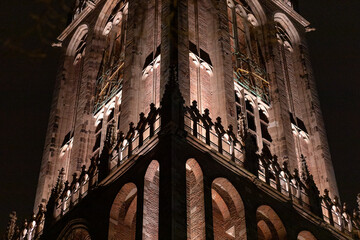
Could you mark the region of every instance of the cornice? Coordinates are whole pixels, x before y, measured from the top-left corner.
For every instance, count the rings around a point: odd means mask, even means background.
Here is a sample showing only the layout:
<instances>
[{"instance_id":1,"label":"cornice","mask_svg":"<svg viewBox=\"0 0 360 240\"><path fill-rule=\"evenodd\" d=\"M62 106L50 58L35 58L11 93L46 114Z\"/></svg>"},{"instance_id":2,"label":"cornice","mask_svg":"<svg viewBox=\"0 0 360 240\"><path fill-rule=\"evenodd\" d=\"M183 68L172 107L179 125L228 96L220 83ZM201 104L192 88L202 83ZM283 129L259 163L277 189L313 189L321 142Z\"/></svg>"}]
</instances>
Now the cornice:
<instances>
[{"instance_id":1,"label":"cornice","mask_svg":"<svg viewBox=\"0 0 360 240\"><path fill-rule=\"evenodd\" d=\"M299 23L305 28L309 26L310 24L310 22L308 21L298 13L292 8L286 4L281 0L266 0L273 3L281 9L295 20Z\"/></svg>"},{"instance_id":2,"label":"cornice","mask_svg":"<svg viewBox=\"0 0 360 240\"><path fill-rule=\"evenodd\" d=\"M58 41L63 42L72 31L76 28L91 11L95 8L96 4L96 3L93 4L89 3L84 10L80 13L78 17L71 22L65 29L57 38Z\"/></svg>"}]
</instances>

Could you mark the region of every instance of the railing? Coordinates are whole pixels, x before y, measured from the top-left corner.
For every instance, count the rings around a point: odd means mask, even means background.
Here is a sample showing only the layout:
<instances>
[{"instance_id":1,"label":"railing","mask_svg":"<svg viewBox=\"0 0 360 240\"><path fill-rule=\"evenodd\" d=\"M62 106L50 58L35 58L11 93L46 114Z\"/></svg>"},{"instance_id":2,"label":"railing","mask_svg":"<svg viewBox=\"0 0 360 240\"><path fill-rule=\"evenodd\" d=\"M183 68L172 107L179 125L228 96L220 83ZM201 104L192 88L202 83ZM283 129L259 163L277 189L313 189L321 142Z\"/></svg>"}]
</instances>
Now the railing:
<instances>
[{"instance_id":1,"label":"railing","mask_svg":"<svg viewBox=\"0 0 360 240\"><path fill-rule=\"evenodd\" d=\"M76 205L102 180L107 176L121 167L123 163L130 159L134 155L159 132L161 124L161 120L158 109L152 103L150 106L150 112L146 118L142 112L140 115L140 119L136 127L131 122L129 125L129 129L126 135L121 132L118 134L117 139L113 141L114 137L113 126L109 125L106 136L105 145L100 157L91 159L91 164L88 170L83 166L82 171L79 177L74 172L72 181L70 185L69 182L62 183L63 179L64 170L61 169L57 183L52 192L47 209L53 209L53 213L52 217L57 220L67 213L72 208Z\"/></svg>"},{"instance_id":2,"label":"railing","mask_svg":"<svg viewBox=\"0 0 360 240\"><path fill-rule=\"evenodd\" d=\"M348 212L346 204L341 205L338 198L336 196L332 201L329 196L329 191L325 190L325 192L322 198L322 211L325 221L339 230L348 234L349 234L355 229L359 230L359 225L360 221L359 217L359 213L355 211L353 216ZM360 196L358 196L358 200L359 198Z\"/></svg>"},{"instance_id":3,"label":"railing","mask_svg":"<svg viewBox=\"0 0 360 240\"><path fill-rule=\"evenodd\" d=\"M311 210L310 202L308 193L309 191L308 187L305 185L299 176L298 170L295 170L293 174L290 173L285 161L281 167L275 155L270 158L268 158L263 155L261 155L259 159L259 163L258 176L259 179L280 192L284 195L288 197L294 202L302 206L306 209Z\"/></svg>"},{"instance_id":4,"label":"railing","mask_svg":"<svg viewBox=\"0 0 360 240\"><path fill-rule=\"evenodd\" d=\"M298 170L296 168L291 174L285 161L281 166L278 162L277 157L262 153L258 158L257 173L255 173L260 180L287 197L293 202L321 217L328 223L340 231L351 234L354 229L358 229L359 227L354 228L354 226L360 226L360 213L356 216L352 218L346 209L346 204L340 205L337 197L331 202L326 189L324 196L319 196L318 190L306 164L305 158L301 155L302 161L301 177ZM245 157L245 147L241 143L245 143L245 139L238 139L234 133L231 124L226 131L221 123L221 119L218 117L214 123L210 117L209 109L206 109L202 115L197 107L197 102L194 100L192 105L185 108L185 113L184 117L185 129L187 132L226 157L231 161L236 162L242 168ZM360 203L360 194L359 196L359 205Z\"/></svg>"},{"instance_id":5,"label":"railing","mask_svg":"<svg viewBox=\"0 0 360 240\"><path fill-rule=\"evenodd\" d=\"M233 162L242 163L245 157L244 147L241 143L245 143L245 139L238 139L234 133L231 124L227 130L225 130L221 123L221 119L217 118L215 124L209 116L209 110L206 109L202 115L197 107L197 103L195 100L190 107L186 107L185 117L184 115L185 129L187 132L226 157ZM276 156L266 157L263 153L259 158L257 169L257 175L259 179L305 208L309 210L311 209L309 196L311 184L304 184L299 175L298 170L294 170L294 175L290 173L286 163L281 166L279 164ZM319 198L319 203L320 205L320 200L319 196L314 196ZM310 175L305 177L310 179ZM238 164L241 166L244 164Z\"/></svg>"},{"instance_id":6,"label":"railing","mask_svg":"<svg viewBox=\"0 0 360 240\"><path fill-rule=\"evenodd\" d=\"M135 154L137 153L141 146L145 145L148 141L149 142L152 137L152 135L154 135L158 133L160 129L160 117L157 117L154 123L154 132L152 133L151 126L149 125L145 128L142 134L142 137L138 130L135 131L135 135L131 140L131 145L129 141L123 141L123 142L119 144L119 148L114 150L110 163L110 171L113 172L123 163L129 158L129 150L132 149L130 155Z\"/></svg>"},{"instance_id":7,"label":"railing","mask_svg":"<svg viewBox=\"0 0 360 240\"><path fill-rule=\"evenodd\" d=\"M211 129L207 130L201 122L197 122L192 119L189 115L185 115L185 130L196 137L204 143L208 145L215 150L227 157L237 162L241 162L242 157L243 155L241 149L240 144L236 145L236 141L235 141L225 132L222 134L218 134L213 127ZM193 133L196 132L196 134Z\"/></svg>"},{"instance_id":8,"label":"railing","mask_svg":"<svg viewBox=\"0 0 360 240\"><path fill-rule=\"evenodd\" d=\"M63 182L65 170L61 170L56 184L52 191L47 207L47 213L41 204L37 215L33 215L30 223L25 222L19 233L22 239L37 239L43 231L45 218L50 221L57 221L81 201L105 178L120 168L145 145L161 130L161 121L160 110L152 104L147 118L141 112L139 123L135 126L132 122L126 135L120 132L114 141L114 133L113 126L109 125L102 153L99 158L92 158L88 169L83 166L80 176L74 173L72 182ZM321 217L329 224L338 230L351 235L354 230L359 231L360 227L360 212L356 211L353 217L349 214L345 203L341 206L336 196L332 202L326 189L324 196L320 196L314 181L307 168L304 157L302 162L301 175L296 168L291 174L285 161L280 167L276 156L263 152L261 156L257 155L256 170L247 169L257 176L260 180L287 197L293 202ZM243 163L246 161L245 156L249 150L245 144L245 139L238 139L231 125L225 130L219 117L214 123L207 108L202 115L197 107L196 100L192 105L184 108L184 130L204 144L221 154L240 167L248 167ZM360 194L358 198L360 204ZM10 240L19 239L19 237Z\"/></svg>"},{"instance_id":9,"label":"railing","mask_svg":"<svg viewBox=\"0 0 360 240\"><path fill-rule=\"evenodd\" d=\"M29 223L25 218L23 225L20 229L20 231L15 231L10 240L29 240L38 239L42 234L44 226L45 218L45 211L42 204L41 206L40 204L39 209L37 214L33 214L31 218L31 221Z\"/></svg>"},{"instance_id":10,"label":"railing","mask_svg":"<svg viewBox=\"0 0 360 240\"><path fill-rule=\"evenodd\" d=\"M91 171L86 171L84 166L82 172L78 179L76 174L73 175L73 181L69 187L67 182L65 183L65 187L61 196L57 199L57 203L53 214L55 219L59 219L60 217L64 215L82 199L86 196L90 188L95 186L97 181L90 182L90 178L88 174ZM92 178L93 179L97 177L97 172Z\"/></svg>"}]
</instances>

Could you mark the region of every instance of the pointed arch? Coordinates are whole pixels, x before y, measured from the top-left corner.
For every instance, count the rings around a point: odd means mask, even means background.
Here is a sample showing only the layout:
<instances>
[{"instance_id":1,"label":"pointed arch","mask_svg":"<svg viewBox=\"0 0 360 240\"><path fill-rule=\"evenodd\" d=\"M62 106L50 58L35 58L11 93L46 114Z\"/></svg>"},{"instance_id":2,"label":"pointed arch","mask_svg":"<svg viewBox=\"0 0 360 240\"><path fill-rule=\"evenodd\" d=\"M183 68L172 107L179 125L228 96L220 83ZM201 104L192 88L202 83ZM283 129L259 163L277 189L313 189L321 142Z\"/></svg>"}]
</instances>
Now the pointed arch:
<instances>
[{"instance_id":1,"label":"pointed arch","mask_svg":"<svg viewBox=\"0 0 360 240\"><path fill-rule=\"evenodd\" d=\"M261 240L270 240L274 239L283 240L287 240L287 233L285 228L281 220L274 210L269 206L263 205L257 209L256 213L257 223L258 239Z\"/></svg>"},{"instance_id":2,"label":"pointed arch","mask_svg":"<svg viewBox=\"0 0 360 240\"><path fill-rule=\"evenodd\" d=\"M303 230L305 231L301 231L298 235L297 240L317 240L317 239L311 232L307 231Z\"/></svg>"},{"instance_id":3,"label":"pointed arch","mask_svg":"<svg viewBox=\"0 0 360 240\"><path fill-rule=\"evenodd\" d=\"M223 178L218 178L213 181L212 186L213 219L214 238L215 240L230 239L247 239L246 232L245 211L242 199L238 192L235 188L227 179Z\"/></svg>"},{"instance_id":4,"label":"pointed arch","mask_svg":"<svg viewBox=\"0 0 360 240\"><path fill-rule=\"evenodd\" d=\"M278 23L279 23L289 36L292 44L298 44L300 41L300 37L294 25L293 24L285 14L281 13L275 13L274 16L274 21Z\"/></svg>"},{"instance_id":5,"label":"pointed arch","mask_svg":"<svg viewBox=\"0 0 360 240\"><path fill-rule=\"evenodd\" d=\"M76 51L79 45L88 32L88 26L85 24L83 24L79 26L73 36L68 46L66 53L67 56L75 56Z\"/></svg>"},{"instance_id":6,"label":"pointed arch","mask_svg":"<svg viewBox=\"0 0 360 240\"><path fill-rule=\"evenodd\" d=\"M106 25L111 14L118 4L122 2L124 3L124 4L128 2L124 0L117 0L115 1L111 0L107 0L102 9L99 15L94 28L96 32L102 34L103 31Z\"/></svg>"},{"instance_id":7,"label":"pointed arch","mask_svg":"<svg viewBox=\"0 0 360 240\"><path fill-rule=\"evenodd\" d=\"M85 221L82 219L76 219L71 221L67 224L67 225L62 231L57 239L58 240L91 240L91 235L90 235L88 227L86 225Z\"/></svg>"},{"instance_id":8,"label":"pointed arch","mask_svg":"<svg viewBox=\"0 0 360 240\"><path fill-rule=\"evenodd\" d=\"M205 240L205 220L204 197L203 174L201 168L195 159L189 159L186 163L186 181L187 189L186 193L187 205L187 240Z\"/></svg>"},{"instance_id":9,"label":"pointed arch","mask_svg":"<svg viewBox=\"0 0 360 240\"><path fill-rule=\"evenodd\" d=\"M159 187L160 167L158 161L153 160L149 165L145 175L144 182L144 202L143 207L144 205L143 214L143 240L158 240L159 220Z\"/></svg>"},{"instance_id":10,"label":"pointed arch","mask_svg":"<svg viewBox=\"0 0 360 240\"><path fill-rule=\"evenodd\" d=\"M62 240L91 240L91 238L87 230L80 228L76 229L74 229L65 236Z\"/></svg>"},{"instance_id":11,"label":"pointed arch","mask_svg":"<svg viewBox=\"0 0 360 240\"><path fill-rule=\"evenodd\" d=\"M133 183L126 183L121 189L115 198L110 212L109 227L109 240L117 239L122 240L135 240L136 224L137 199L137 186Z\"/></svg>"},{"instance_id":12,"label":"pointed arch","mask_svg":"<svg viewBox=\"0 0 360 240\"><path fill-rule=\"evenodd\" d=\"M265 24L266 20L266 16L261 5L258 0L245 0L247 1L241 0L226 0L229 7L236 7L237 5L241 5L243 1L244 2L249 6L256 19L259 19L261 25Z\"/></svg>"},{"instance_id":13,"label":"pointed arch","mask_svg":"<svg viewBox=\"0 0 360 240\"><path fill-rule=\"evenodd\" d=\"M121 90L123 81L125 58L125 51L127 32L127 26L128 4L127 0L119 0L115 1L107 1L100 14L94 29L99 37L99 45L103 44L102 55L95 86L94 112L98 112L109 100L114 98Z\"/></svg>"}]
</instances>

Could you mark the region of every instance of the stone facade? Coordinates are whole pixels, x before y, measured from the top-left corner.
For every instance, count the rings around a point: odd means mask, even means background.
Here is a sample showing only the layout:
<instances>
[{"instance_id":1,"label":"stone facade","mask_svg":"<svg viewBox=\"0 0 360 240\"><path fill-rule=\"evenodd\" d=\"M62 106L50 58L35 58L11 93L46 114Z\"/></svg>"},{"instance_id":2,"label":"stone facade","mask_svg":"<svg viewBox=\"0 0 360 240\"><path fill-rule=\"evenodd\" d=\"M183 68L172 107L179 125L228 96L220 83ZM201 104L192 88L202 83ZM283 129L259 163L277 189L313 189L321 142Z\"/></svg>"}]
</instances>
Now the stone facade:
<instances>
[{"instance_id":1,"label":"stone facade","mask_svg":"<svg viewBox=\"0 0 360 240\"><path fill-rule=\"evenodd\" d=\"M292 1L268 0L188 0L184 1L156 0L142 1L108 0L88 1L78 1L73 20L58 39L62 44L63 53L57 77L35 203L35 211L40 203L47 207L43 239L111 239L344 239L350 238L349 220L344 209L333 210L341 203L332 203L324 208L327 197L319 197L319 192L330 192L329 198L337 196L338 192L305 38L308 22L295 11L296 3Z\"/></svg>"}]
</instances>

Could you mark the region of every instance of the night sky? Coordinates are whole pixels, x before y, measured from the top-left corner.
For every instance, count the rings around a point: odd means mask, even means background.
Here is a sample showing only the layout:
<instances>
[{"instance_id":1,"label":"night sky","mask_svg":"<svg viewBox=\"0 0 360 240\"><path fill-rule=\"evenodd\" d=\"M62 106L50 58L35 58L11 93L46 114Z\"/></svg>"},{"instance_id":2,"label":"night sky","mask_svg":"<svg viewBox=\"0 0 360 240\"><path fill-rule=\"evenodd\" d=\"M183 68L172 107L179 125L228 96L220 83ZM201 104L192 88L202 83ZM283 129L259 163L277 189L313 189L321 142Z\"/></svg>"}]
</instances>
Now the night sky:
<instances>
[{"instance_id":1,"label":"night sky","mask_svg":"<svg viewBox=\"0 0 360 240\"><path fill-rule=\"evenodd\" d=\"M8 214L13 210L17 211L20 219L29 218L32 211L50 107L51 100L60 50L49 47L51 43L66 25L69 0L0 0L0 7L0 160L0 233L4 232L8 219ZM356 200L356 195L360 190L360 159L358 151L360 147L360 38L360 0L300 0L300 12L317 30L307 35L325 123L341 199L354 208Z\"/></svg>"}]
</instances>

